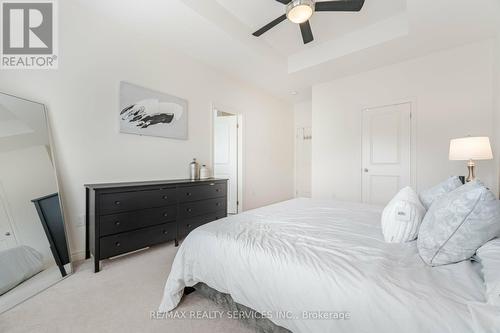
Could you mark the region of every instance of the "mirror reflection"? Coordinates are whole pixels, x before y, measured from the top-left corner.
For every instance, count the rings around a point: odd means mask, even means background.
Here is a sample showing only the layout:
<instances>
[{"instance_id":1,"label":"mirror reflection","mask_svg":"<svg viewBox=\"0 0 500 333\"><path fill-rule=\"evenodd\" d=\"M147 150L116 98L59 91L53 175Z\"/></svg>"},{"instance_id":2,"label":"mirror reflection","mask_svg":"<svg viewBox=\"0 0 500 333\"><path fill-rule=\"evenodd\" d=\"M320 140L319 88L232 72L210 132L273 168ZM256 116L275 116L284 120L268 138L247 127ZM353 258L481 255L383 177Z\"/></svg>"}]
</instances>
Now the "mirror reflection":
<instances>
[{"instance_id":1,"label":"mirror reflection","mask_svg":"<svg viewBox=\"0 0 500 333\"><path fill-rule=\"evenodd\" d=\"M0 313L5 311L52 285L71 272L71 268L58 190L45 107L41 104L5 94L0 94Z\"/></svg>"}]
</instances>

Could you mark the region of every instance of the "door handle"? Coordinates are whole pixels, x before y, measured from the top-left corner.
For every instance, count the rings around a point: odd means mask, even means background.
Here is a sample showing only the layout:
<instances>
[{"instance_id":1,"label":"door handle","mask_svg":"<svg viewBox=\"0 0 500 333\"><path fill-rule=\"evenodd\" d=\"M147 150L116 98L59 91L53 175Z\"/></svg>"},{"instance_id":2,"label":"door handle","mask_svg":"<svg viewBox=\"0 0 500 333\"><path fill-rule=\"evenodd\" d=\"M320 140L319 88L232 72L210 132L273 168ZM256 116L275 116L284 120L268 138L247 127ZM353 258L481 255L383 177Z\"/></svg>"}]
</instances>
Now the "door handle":
<instances>
[{"instance_id":1,"label":"door handle","mask_svg":"<svg viewBox=\"0 0 500 333\"><path fill-rule=\"evenodd\" d=\"M369 170L368 168L364 168L364 172L366 173L370 171Z\"/></svg>"},{"instance_id":2,"label":"door handle","mask_svg":"<svg viewBox=\"0 0 500 333\"><path fill-rule=\"evenodd\" d=\"M12 234L9 232L7 232L6 231L5 236L9 236Z\"/></svg>"}]
</instances>

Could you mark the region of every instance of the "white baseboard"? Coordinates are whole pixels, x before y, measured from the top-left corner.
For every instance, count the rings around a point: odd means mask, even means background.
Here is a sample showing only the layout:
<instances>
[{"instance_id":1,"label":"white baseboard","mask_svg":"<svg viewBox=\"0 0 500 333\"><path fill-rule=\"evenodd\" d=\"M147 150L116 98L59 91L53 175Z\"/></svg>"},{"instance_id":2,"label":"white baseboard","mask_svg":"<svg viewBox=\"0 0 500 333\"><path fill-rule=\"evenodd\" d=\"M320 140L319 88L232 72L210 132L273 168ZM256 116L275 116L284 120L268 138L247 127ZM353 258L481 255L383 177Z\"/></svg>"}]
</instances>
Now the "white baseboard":
<instances>
[{"instance_id":1,"label":"white baseboard","mask_svg":"<svg viewBox=\"0 0 500 333\"><path fill-rule=\"evenodd\" d=\"M71 261L73 262L78 261L85 260L85 251L79 251L75 252L72 252L71 255Z\"/></svg>"}]
</instances>

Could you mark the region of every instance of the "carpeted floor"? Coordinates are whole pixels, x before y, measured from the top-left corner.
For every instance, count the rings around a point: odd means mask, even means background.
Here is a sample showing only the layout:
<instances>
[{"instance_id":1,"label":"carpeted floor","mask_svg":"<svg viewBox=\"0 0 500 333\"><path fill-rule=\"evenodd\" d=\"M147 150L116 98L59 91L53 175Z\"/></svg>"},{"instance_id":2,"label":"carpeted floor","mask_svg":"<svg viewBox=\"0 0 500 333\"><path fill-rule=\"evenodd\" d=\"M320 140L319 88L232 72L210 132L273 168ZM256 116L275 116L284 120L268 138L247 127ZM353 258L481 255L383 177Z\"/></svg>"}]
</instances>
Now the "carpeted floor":
<instances>
[{"instance_id":1,"label":"carpeted floor","mask_svg":"<svg viewBox=\"0 0 500 333\"><path fill-rule=\"evenodd\" d=\"M75 273L61 282L0 316L0 333L33 332L40 333L115 332L209 333L213 332L250 333L254 331L241 322L234 319L223 318L219 319L170 319L150 320L150 312L156 310L161 300L164 284L168 275L176 250L171 242L145 251L102 262L102 272L94 274L91 261L86 261L76 266ZM185 296L178 309L187 313L191 311L219 311L223 310L209 300L195 293Z\"/></svg>"}]
</instances>

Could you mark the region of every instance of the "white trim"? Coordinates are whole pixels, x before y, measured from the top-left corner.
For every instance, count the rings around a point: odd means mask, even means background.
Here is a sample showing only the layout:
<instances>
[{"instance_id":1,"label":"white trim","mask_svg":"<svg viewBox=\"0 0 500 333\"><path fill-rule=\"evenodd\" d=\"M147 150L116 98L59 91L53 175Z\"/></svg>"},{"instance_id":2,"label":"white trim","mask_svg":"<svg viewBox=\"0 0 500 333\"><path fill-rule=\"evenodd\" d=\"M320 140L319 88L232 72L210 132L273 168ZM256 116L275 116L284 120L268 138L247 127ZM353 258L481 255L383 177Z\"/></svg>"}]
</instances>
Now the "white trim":
<instances>
[{"instance_id":1,"label":"white trim","mask_svg":"<svg viewBox=\"0 0 500 333\"><path fill-rule=\"evenodd\" d=\"M86 260L85 259L85 251L74 251L76 252L71 252L70 256L71 260L72 263L78 261Z\"/></svg>"},{"instance_id":2,"label":"white trim","mask_svg":"<svg viewBox=\"0 0 500 333\"><path fill-rule=\"evenodd\" d=\"M297 156L298 140L299 134L298 134L300 127L297 127L295 123L294 126L294 193L293 191L294 198L298 198L298 189L297 178L298 174L297 169Z\"/></svg>"},{"instance_id":3,"label":"white trim","mask_svg":"<svg viewBox=\"0 0 500 333\"><path fill-rule=\"evenodd\" d=\"M244 182L243 171L243 156L244 151L243 142L243 115L238 113L238 171L238 199L237 212L238 214L244 211L243 204L243 186Z\"/></svg>"},{"instance_id":4,"label":"white trim","mask_svg":"<svg viewBox=\"0 0 500 333\"><path fill-rule=\"evenodd\" d=\"M303 126L297 127L295 124L294 129L295 133L294 134L294 198L302 197L299 194L299 188L298 177L299 175L297 171L298 167L298 152L299 144L304 144L305 140L301 138L301 135L304 135L306 129L310 130L312 136L312 126ZM311 188L309 192L307 197L312 197L312 175L309 175L311 178L310 182ZM312 152L312 141L311 143L311 154ZM308 139L311 140L313 139Z\"/></svg>"},{"instance_id":5,"label":"white trim","mask_svg":"<svg viewBox=\"0 0 500 333\"><path fill-rule=\"evenodd\" d=\"M241 113L235 112L232 108L216 103L211 103L211 151L211 160L210 166L213 173L215 172L215 141L214 137L215 127L215 119L217 118L217 110L237 116L237 122L238 126L237 137L238 160L237 163L237 200L237 212L238 214L244 211L243 196L244 190L244 136L243 138L244 130L244 117Z\"/></svg>"},{"instance_id":6,"label":"white trim","mask_svg":"<svg viewBox=\"0 0 500 333\"><path fill-rule=\"evenodd\" d=\"M21 242L19 238L18 237L20 234L17 229L16 225L15 225L13 216L11 212L6 193L3 186L2 182L0 180L0 205L2 206L5 213L7 217L7 222L9 226L10 232L12 232L12 235L14 239L16 245L19 245Z\"/></svg>"}]
</instances>

